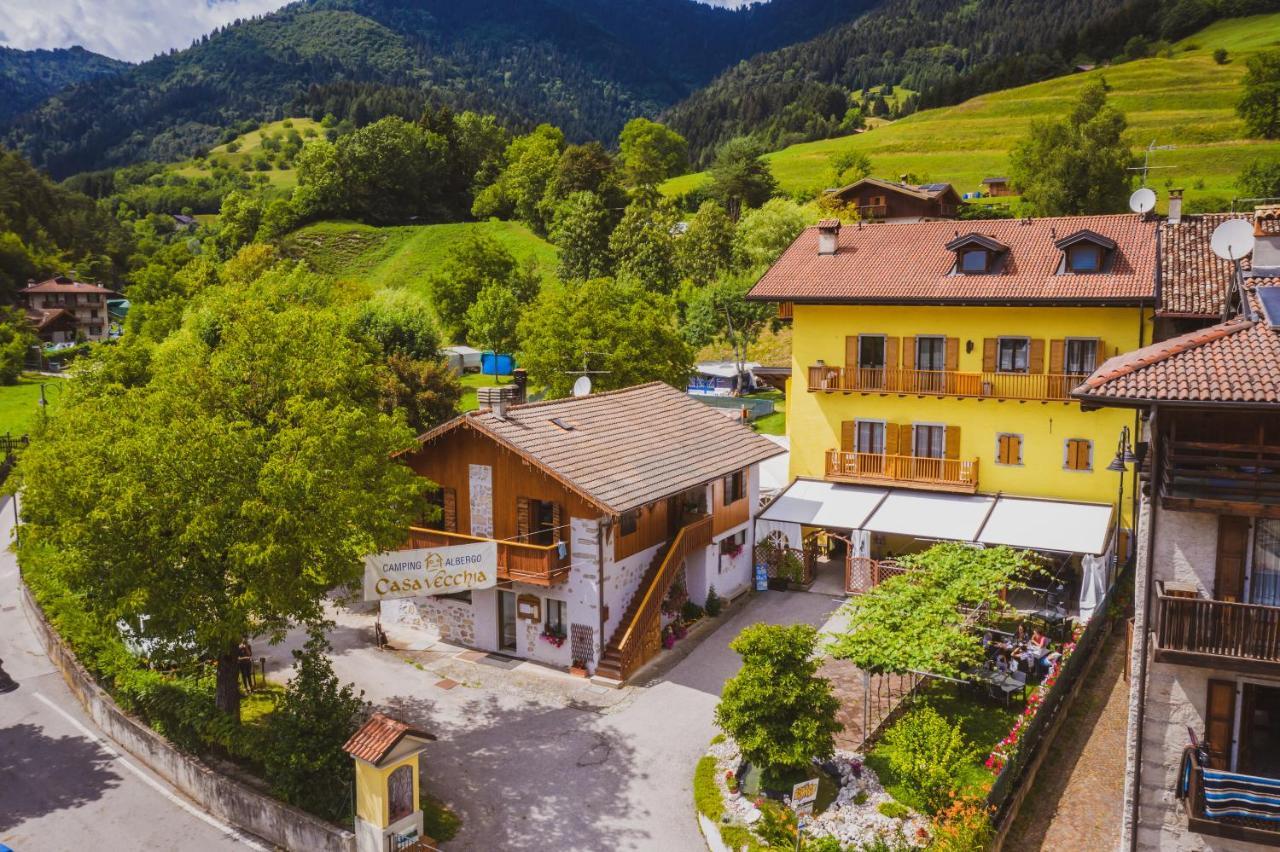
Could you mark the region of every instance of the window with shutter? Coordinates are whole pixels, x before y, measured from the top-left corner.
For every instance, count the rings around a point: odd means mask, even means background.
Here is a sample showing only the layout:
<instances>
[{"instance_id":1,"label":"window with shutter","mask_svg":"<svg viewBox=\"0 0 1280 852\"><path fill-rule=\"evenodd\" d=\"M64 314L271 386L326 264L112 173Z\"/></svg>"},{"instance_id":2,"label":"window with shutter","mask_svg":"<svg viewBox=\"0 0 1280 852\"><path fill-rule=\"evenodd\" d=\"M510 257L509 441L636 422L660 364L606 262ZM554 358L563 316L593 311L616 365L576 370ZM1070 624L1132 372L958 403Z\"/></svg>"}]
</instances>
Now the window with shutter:
<instances>
[{"instance_id":1,"label":"window with shutter","mask_svg":"<svg viewBox=\"0 0 1280 852\"><path fill-rule=\"evenodd\" d=\"M1215 575L1214 598L1221 601L1239 602L1243 600L1246 562L1250 529L1250 519L1242 516L1219 515Z\"/></svg>"},{"instance_id":2,"label":"window with shutter","mask_svg":"<svg viewBox=\"0 0 1280 852\"><path fill-rule=\"evenodd\" d=\"M856 452L856 439L857 421L842 421L841 426L840 451L844 453L849 453Z\"/></svg>"},{"instance_id":3,"label":"window with shutter","mask_svg":"<svg viewBox=\"0 0 1280 852\"><path fill-rule=\"evenodd\" d=\"M1004 465L1022 465L1022 436L1018 434L1006 433L999 433L997 437L997 463Z\"/></svg>"},{"instance_id":4,"label":"window with shutter","mask_svg":"<svg viewBox=\"0 0 1280 852\"><path fill-rule=\"evenodd\" d=\"M1064 444L1064 468L1068 470L1081 471L1088 471L1092 469L1092 441L1085 439L1067 439Z\"/></svg>"},{"instance_id":5,"label":"window with shutter","mask_svg":"<svg viewBox=\"0 0 1280 852\"><path fill-rule=\"evenodd\" d=\"M1030 340L1026 338L1002 337L997 340L997 352L994 370L999 372L1012 373L1027 373L1029 369Z\"/></svg>"},{"instance_id":6,"label":"window with shutter","mask_svg":"<svg viewBox=\"0 0 1280 852\"><path fill-rule=\"evenodd\" d=\"M954 371L958 370L958 363L960 343L959 338L949 337L946 340L945 369L948 371Z\"/></svg>"},{"instance_id":7,"label":"window with shutter","mask_svg":"<svg viewBox=\"0 0 1280 852\"><path fill-rule=\"evenodd\" d=\"M983 364L982 368L983 372L995 372L997 368L998 342L996 338L986 338L983 342Z\"/></svg>"},{"instance_id":8,"label":"window with shutter","mask_svg":"<svg viewBox=\"0 0 1280 852\"><path fill-rule=\"evenodd\" d=\"M1099 340L1092 338L1083 339L1075 338L1065 340L1065 360L1063 372L1070 374L1089 375L1096 369L1099 346Z\"/></svg>"},{"instance_id":9,"label":"window with shutter","mask_svg":"<svg viewBox=\"0 0 1280 852\"><path fill-rule=\"evenodd\" d=\"M1231 681L1210 679L1208 683L1204 738L1211 768L1226 770L1230 768L1231 755L1234 738L1235 727L1237 684Z\"/></svg>"},{"instance_id":10,"label":"window with shutter","mask_svg":"<svg viewBox=\"0 0 1280 852\"><path fill-rule=\"evenodd\" d=\"M1028 368L1027 372L1034 373L1043 373L1045 368L1045 341L1042 339L1031 339L1029 343Z\"/></svg>"},{"instance_id":11,"label":"window with shutter","mask_svg":"<svg viewBox=\"0 0 1280 852\"><path fill-rule=\"evenodd\" d=\"M882 455L885 451L885 424L881 421L856 420L855 451L859 453Z\"/></svg>"},{"instance_id":12,"label":"window with shutter","mask_svg":"<svg viewBox=\"0 0 1280 852\"><path fill-rule=\"evenodd\" d=\"M521 541L527 541L530 534L531 527L530 518L530 499L525 497L517 497L516 530L517 539Z\"/></svg>"},{"instance_id":13,"label":"window with shutter","mask_svg":"<svg viewBox=\"0 0 1280 852\"><path fill-rule=\"evenodd\" d=\"M619 535L623 537L636 533L638 526L639 510L633 510L624 513L620 516L619 523Z\"/></svg>"},{"instance_id":14,"label":"window with shutter","mask_svg":"<svg viewBox=\"0 0 1280 852\"><path fill-rule=\"evenodd\" d=\"M960 427L956 426L946 426L944 436L944 457L948 459L958 459L960 447Z\"/></svg>"}]
</instances>

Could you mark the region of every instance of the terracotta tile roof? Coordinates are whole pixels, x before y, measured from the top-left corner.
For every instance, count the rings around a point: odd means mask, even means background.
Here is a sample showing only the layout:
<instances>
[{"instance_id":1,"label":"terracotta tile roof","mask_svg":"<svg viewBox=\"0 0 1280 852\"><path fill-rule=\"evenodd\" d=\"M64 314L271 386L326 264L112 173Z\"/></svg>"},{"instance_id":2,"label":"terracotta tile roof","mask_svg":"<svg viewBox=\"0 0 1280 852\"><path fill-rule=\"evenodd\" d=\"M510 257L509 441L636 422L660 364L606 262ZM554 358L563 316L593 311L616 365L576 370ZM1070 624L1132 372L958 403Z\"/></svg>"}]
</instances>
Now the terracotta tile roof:
<instances>
[{"instance_id":1,"label":"terracotta tile roof","mask_svg":"<svg viewBox=\"0 0 1280 852\"><path fill-rule=\"evenodd\" d=\"M382 713L374 713L350 738L343 747L345 751L355 757L370 763L376 763L383 759L406 735L426 740L436 740L435 736L415 729Z\"/></svg>"},{"instance_id":2,"label":"terracotta tile roof","mask_svg":"<svg viewBox=\"0 0 1280 852\"><path fill-rule=\"evenodd\" d=\"M1217 213L1183 216L1179 224L1162 223L1160 227L1160 298L1156 313L1167 316L1218 318L1222 316L1225 298L1230 286L1232 263L1219 258L1210 249L1211 234L1221 223L1233 218L1249 220L1250 214ZM1242 261L1242 269L1249 269L1248 258Z\"/></svg>"},{"instance_id":3,"label":"terracotta tile roof","mask_svg":"<svg viewBox=\"0 0 1280 852\"><path fill-rule=\"evenodd\" d=\"M748 298L766 301L909 304L913 303L990 304L1023 303L1146 304L1155 300L1155 224L1132 214L1017 220L947 221L873 224L841 228L835 255L818 255L816 228L806 229L753 287ZM1058 274L1063 254L1054 241L1085 228L1116 242L1115 256L1105 272L1094 274ZM952 274L956 255L945 246L966 232L978 233L1010 248L993 274Z\"/></svg>"},{"instance_id":4,"label":"terracotta tile roof","mask_svg":"<svg viewBox=\"0 0 1280 852\"><path fill-rule=\"evenodd\" d=\"M62 308L43 309L31 308L26 311L27 319L34 324L38 330L42 330L61 319L67 318L73 325L76 321L74 315L68 311Z\"/></svg>"},{"instance_id":5,"label":"terracotta tile roof","mask_svg":"<svg viewBox=\"0 0 1280 852\"><path fill-rule=\"evenodd\" d=\"M1280 235L1280 205L1267 205L1256 208L1254 214L1255 236L1273 236Z\"/></svg>"},{"instance_id":6,"label":"terracotta tile roof","mask_svg":"<svg viewBox=\"0 0 1280 852\"><path fill-rule=\"evenodd\" d=\"M686 490L785 452L782 448L713 408L663 383L655 382L616 391L511 407L503 420L490 410L473 411L419 437L423 444L462 423L475 427L529 459L606 511L618 514Z\"/></svg>"},{"instance_id":7,"label":"terracotta tile roof","mask_svg":"<svg viewBox=\"0 0 1280 852\"><path fill-rule=\"evenodd\" d=\"M29 285L19 292L26 293L95 293L117 295L115 291L93 284L78 282L64 276L60 276L45 281Z\"/></svg>"},{"instance_id":8,"label":"terracotta tile roof","mask_svg":"<svg viewBox=\"0 0 1280 852\"><path fill-rule=\"evenodd\" d=\"M1250 295L1256 319L1240 317L1114 357L1105 362L1072 394L1079 399L1184 402L1227 402L1245 404L1280 405L1280 328L1271 327L1263 317L1256 294ZM1280 286L1280 279L1252 279L1255 283Z\"/></svg>"}]
</instances>

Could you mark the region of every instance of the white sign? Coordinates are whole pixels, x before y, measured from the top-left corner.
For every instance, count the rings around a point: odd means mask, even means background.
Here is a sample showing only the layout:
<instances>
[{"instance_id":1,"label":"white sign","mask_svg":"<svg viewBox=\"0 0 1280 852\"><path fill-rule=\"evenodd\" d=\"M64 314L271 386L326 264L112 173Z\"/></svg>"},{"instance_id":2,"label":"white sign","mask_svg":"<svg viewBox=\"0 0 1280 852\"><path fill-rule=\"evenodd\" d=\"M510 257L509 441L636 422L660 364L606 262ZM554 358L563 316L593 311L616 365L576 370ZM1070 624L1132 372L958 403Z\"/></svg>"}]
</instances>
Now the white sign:
<instances>
[{"instance_id":1,"label":"white sign","mask_svg":"<svg viewBox=\"0 0 1280 852\"><path fill-rule=\"evenodd\" d=\"M498 571L497 544L490 540L452 546L395 551L365 557L364 600L371 601L427 595L447 594L475 589L491 588L496 584Z\"/></svg>"},{"instance_id":2,"label":"white sign","mask_svg":"<svg viewBox=\"0 0 1280 852\"><path fill-rule=\"evenodd\" d=\"M818 795L819 779L815 778L795 784L793 787L792 802L793 809L798 815L800 812L800 806L809 805L816 801Z\"/></svg>"}]
</instances>

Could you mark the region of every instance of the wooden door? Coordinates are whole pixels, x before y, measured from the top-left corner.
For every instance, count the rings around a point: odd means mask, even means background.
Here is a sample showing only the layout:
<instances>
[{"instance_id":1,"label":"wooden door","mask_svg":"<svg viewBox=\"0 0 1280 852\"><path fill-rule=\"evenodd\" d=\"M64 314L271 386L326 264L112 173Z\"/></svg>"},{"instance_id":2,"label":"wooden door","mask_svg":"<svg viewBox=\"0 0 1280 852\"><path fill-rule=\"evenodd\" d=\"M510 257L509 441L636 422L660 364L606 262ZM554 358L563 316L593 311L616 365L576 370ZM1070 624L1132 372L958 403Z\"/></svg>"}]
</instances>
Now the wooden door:
<instances>
[{"instance_id":1,"label":"wooden door","mask_svg":"<svg viewBox=\"0 0 1280 852\"><path fill-rule=\"evenodd\" d=\"M1229 769L1235 723L1236 695L1236 684L1231 681L1211 679L1208 683L1205 723L1205 745L1211 768L1225 770Z\"/></svg>"},{"instance_id":2,"label":"wooden door","mask_svg":"<svg viewBox=\"0 0 1280 852\"><path fill-rule=\"evenodd\" d=\"M1223 601L1239 602L1243 600L1246 561L1248 549L1249 531L1249 518L1240 516L1223 515L1219 517L1214 593L1214 598Z\"/></svg>"}]
</instances>

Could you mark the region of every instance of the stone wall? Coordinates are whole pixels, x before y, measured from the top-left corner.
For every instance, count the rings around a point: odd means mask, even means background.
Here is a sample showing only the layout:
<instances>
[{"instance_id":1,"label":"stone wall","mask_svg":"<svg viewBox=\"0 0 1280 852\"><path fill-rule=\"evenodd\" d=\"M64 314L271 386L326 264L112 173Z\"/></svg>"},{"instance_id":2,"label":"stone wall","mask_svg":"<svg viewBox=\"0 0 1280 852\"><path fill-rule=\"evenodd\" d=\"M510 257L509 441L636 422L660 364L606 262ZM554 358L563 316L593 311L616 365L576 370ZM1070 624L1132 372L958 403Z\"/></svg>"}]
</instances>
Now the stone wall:
<instances>
[{"instance_id":1,"label":"stone wall","mask_svg":"<svg viewBox=\"0 0 1280 852\"><path fill-rule=\"evenodd\" d=\"M417 605L426 629L438 633L439 641L468 647L477 647L475 623L473 605L465 601L434 596L424 596Z\"/></svg>"},{"instance_id":2,"label":"stone wall","mask_svg":"<svg viewBox=\"0 0 1280 852\"><path fill-rule=\"evenodd\" d=\"M80 665L75 657L48 623L24 585L19 598L49 658L61 672L70 689L96 724L114 743L213 816L284 849L312 852L355 852L355 835L268 796L210 768L194 756L181 752L153 730L126 714Z\"/></svg>"}]
</instances>

